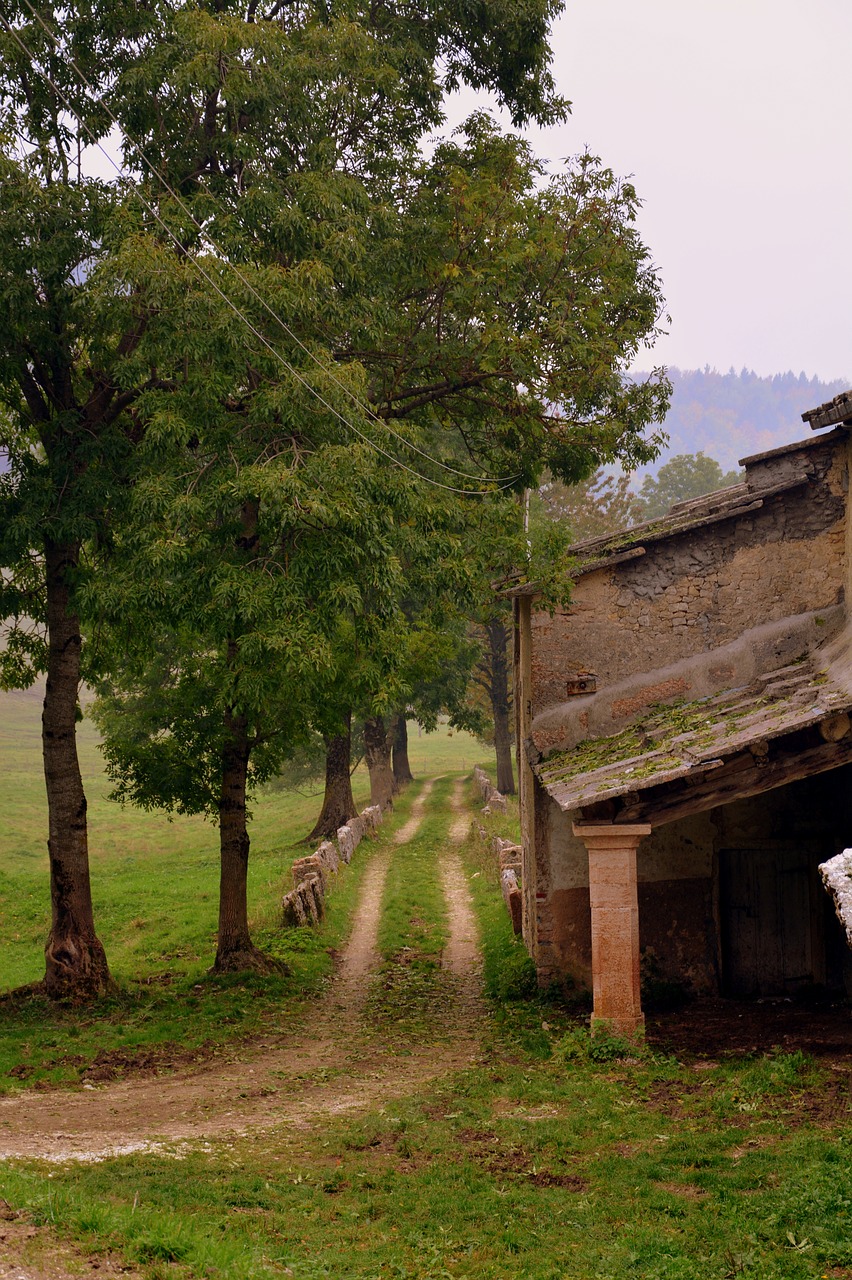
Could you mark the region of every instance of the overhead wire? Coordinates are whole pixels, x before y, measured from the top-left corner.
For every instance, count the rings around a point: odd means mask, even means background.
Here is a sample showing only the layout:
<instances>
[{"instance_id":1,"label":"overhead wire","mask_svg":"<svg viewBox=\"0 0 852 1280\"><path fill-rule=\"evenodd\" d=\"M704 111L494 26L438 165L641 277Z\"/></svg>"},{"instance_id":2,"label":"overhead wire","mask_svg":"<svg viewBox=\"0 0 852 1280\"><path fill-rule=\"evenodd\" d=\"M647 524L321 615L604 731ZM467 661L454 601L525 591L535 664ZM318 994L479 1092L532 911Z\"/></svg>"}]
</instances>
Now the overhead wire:
<instances>
[{"instance_id":1,"label":"overhead wire","mask_svg":"<svg viewBox=\"0 0 852 1280\"><path fill-rule=\"evenodd\" d=\"M198 222L185 202L156 167L139 144L129 137L108 105L96 96L94 102L120 132L123 139L217 254L219 258L283 331L368 418L403 445L444 471L504 490L510 488L520 476L492 477L472 474L454 467L436 458L396 431L356 395L299 337L258 291L217 243L207 229ZM322 395L258 330L251 321L217 284L196 259L190 261L214 290L273 356L331 413L359 438L395 464L429 484L465 496L487 496L494 489L468 490L445 484L426 475L389 453L327 401ZM34 69L50 86L75 118L90 140L129 186L131 191L183 252L184 247L159 213L144 197L125 171L109 153L64 93L37 61L19 33L0 14L0 22L29 60ZM90 94L95 95L96 91L74 58L63 49L58 39L28 0L22 1L44 31L56 50L64 56Z\"/></svg>"}]
</instances>

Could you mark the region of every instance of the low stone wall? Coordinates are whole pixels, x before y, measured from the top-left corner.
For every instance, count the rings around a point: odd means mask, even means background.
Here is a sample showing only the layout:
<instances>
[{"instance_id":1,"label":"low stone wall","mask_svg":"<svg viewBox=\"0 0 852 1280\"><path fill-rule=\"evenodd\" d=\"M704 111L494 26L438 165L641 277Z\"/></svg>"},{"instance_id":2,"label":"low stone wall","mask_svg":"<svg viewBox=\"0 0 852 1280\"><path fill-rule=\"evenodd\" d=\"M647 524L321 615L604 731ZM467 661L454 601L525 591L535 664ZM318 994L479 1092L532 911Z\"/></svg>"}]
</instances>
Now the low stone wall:
<instances>
[{"instance_id":1,"label":"low stone wall","mask_svg":"<svg viewBox=\"0 0 852 1280\"><path fill-rule=\"evenodd\" d=\"M282 922L285 928L319 924L325 913L325 897L331 886L332 877L337 875L342 864L349 864L354 853L363 838L376 832L383 821L383 814L379 806L370 806L338 830L336 842L324 841L313 854L296 860L292 868L294 888L282 898Z\"/></svg>"},{"instance_id":2,"label":"low stone wall","mask_svg":"<svg viewBox=\"0 0 852 1280\"><path fill-rule=\"evenodd\" d=\"M484 812L506 812L506 798L494 786L486 772L479 766L474 767L474 778L484 802Z\"/></svg>"},{"instance_id":3,"label":"low stone wall","mask_svg":"<svg viewBox=\"0 0 852 1280\"><path fill-rule=\"evenodd\" d=\"M492 840L492 848L499 860L501 887L504 900L512 922L514 933L519 936L522 932L522 900L521 885L522 847L496 835Z\"/></svg>"},{"instance_id":4,"label":"low stone wall","mask_svg":"<svg viewBox=\"0 0 852 1280\"><path fill-rule=\"evenodd\" d=\"M521 888L522 846L495 834L490 840L490 847L499 864L502 895L516 935L522 935L522 892ZM487 774L480 766L474 766L474 780L485 803L482 813L506 812L507 805L505 797L497 791ZM479 823L478 828L480 838L485 842L488 838L487 830Z\"/></svg>"}]
</instances>

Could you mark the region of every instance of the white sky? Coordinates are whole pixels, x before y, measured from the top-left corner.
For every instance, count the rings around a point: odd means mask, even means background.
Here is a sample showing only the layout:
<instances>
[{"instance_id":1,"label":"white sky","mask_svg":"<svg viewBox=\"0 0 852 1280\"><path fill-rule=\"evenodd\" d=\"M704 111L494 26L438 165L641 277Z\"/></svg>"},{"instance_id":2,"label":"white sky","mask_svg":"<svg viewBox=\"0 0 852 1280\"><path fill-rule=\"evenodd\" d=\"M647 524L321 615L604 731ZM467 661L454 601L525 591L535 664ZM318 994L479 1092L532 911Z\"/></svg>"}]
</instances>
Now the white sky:
<instances>
[{"instance_id":1,"label":"white sky","mask_svg":"<svg viewBox=\"0 0 852 1280\"><path fill-rule=\"evenodd\" d=\"M538 152L555 162L588 147L620 175L631 175L644 204L640 227L661 272L672 324L670 334L638 362L640 368L655 362L686 367L749 367L764 375L791 369L826 378L852 377L849 316L852 309L852 157L850 153L852 90L842 67L852 41L852 2L843 0L569 0L554 33L559 89L573 101L573 114L566 126L529 132ZM467 93L451 110L455 121L476 103Z\"/></svg>"},{"instance_id":2,"label":"white sky","mask_svg":"<svg viewBox=\"0 0 852 1280\"><path fill-rule=\"evenodd\" d=\"M671 323L670 333L636 363L640 369L657 362L683 367L752 368L762 375L791 370L852 381L849 316L852 311L852 129L852 95L843 59L852 45L851 0L569 0L554 32L555 70L560 89L574 103L567 125L529 132L538 153L555 163L588 147L621 176L631 175L644 204L639 226L661 272ZM451 125L488 99L464 92L450 104ZM94 169L116 176L104 158L90 153Z\"/></svg>"}]
</instances>

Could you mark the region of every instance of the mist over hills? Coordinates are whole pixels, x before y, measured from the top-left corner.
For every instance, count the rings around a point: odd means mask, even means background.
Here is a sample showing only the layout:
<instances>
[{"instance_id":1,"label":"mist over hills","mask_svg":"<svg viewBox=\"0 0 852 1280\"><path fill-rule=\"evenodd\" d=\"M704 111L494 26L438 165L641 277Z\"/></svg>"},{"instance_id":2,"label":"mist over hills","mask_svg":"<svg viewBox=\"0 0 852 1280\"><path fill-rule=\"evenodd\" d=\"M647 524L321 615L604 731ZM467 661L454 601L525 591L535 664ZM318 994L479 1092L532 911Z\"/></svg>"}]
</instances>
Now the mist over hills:
<instances>
[{"instance_id":1,"label":"mist over hills","mask_svg":"<svg viewBox=\"0 0 852 1280\"><path fill-rule=\"evenodd\" d=\"M737 373L733 368L724 374L707 366L702 370L682 370L671 366L667 371L673 387L672 404L664 425L670 442L661 457L649 470L655 471L674 455L703 451L706 456L715 458L725 471L737 468L740 458L809 436L810 428L801 421L801 413L819 405L852 386L852 381L843 378L828 382L791 372L762 377L745 368Z\"/></svg>"}]
</instances>

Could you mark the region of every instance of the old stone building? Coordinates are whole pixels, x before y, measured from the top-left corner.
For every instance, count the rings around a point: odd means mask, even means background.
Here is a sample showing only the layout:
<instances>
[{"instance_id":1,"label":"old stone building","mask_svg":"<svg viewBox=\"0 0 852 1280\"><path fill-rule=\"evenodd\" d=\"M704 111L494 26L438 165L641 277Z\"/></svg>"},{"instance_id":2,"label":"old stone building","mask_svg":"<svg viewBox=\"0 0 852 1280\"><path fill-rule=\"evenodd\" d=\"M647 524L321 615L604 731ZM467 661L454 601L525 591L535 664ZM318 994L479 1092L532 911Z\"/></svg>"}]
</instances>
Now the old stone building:
<instances>
[{"instance_id":1,"label":"old stone building","mask_svg":"<svg viewBox=\"0 0 852 1280\"><path fill-rule=\"evenodd\" d=\"M791 994L814 987L843 990L848 952L830 900L820 885L817 865L852 843L852 728L852 522L848 517L852 392L805 416L816 435L744 460L745 480L734 487L676 506L662 519L576 545L576 581L570 608L553 616L537 606L534 588L517 589L515 677L523 838L523 930L542 983L557 980L593 990L594 1016L629 1034L642 1028L641 969L695 992L749 996Z\"/></svg>"}]
</instances>

